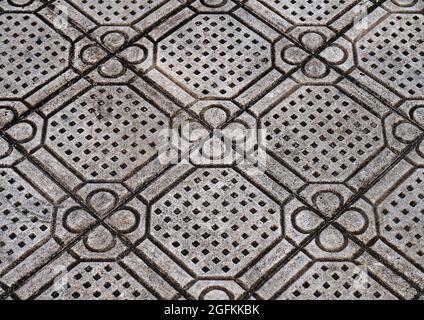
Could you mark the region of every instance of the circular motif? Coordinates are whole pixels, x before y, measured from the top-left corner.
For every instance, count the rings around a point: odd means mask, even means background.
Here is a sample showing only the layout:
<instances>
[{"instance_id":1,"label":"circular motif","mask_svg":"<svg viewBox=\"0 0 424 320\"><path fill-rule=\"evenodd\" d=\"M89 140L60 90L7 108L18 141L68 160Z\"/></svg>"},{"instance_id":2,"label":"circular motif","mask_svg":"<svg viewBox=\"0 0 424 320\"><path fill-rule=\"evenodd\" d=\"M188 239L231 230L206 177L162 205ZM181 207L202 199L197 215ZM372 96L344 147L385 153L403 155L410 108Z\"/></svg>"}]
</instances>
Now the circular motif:
<instances>
[{"instance_id":1,"label":"circular motif","mask_svg":"<svg viewBox=\"0 0 424 320\"><path fill-rule=\"evenodd\" d=\"M107 222L112 226L118 231L125 234L130 233L136 230L139 224L140 220L139 215L134 210L126 208L127 209L120 210L116 212L110 217L108 218Z\"/></svg>"},{"instance_id":2,"label":"circular motif","mask_svg":"<svg viewBox=\"0 0 424 320\"><path fill-rule=\"evenodd\" d=\"M336 44L333 44L324 50L320 55L328 62L335 65L339 65L344 63L347 60L348 56L346 49Z\"/></svg>"},{"instance_id":3,"label":"circular motif","mask_svg":"<svg viewBox=\"0 0 424 320\"><path fill-rule=\"evenodd\" d=\"M116 59L112 59L103 64L99 67L99 72L103 77L110 78L117 78L125 74L126 70L126 68L120 61Z\"/></svg>"},{"instance_id":4,"label":"circular motif","mask_svg":"<svg viewBox=\"0 0 424 320\"><path fill-rule=\"evenodd\" d=\"M200 150L200 153L204 159L215 160L221 160L231 153L231 147L229 146L223 141L218 137L214 136L203 144Z\"/></svg>"},{"instance_id":5,"label":"circular motif","mask_svg":"<svg viewBox=\"0 0 424 320\"><path fill-rule=\"evenodd\" d=\"M340 252L346 248L348 244L348 239L338 230L332 226L330 226L321 232L319 236L317 237L316 242L319 248L325 251L335 253Z\"/></svg>"},{"instance_id":6,"label":"circular motif","mask_svg":"<svg viewBox=\"0 0 424 320\"><path fill-rule=\"evenodd\" d=\"M248 127L248 125L240 121L234 121L227 126L223 129L223 133L226 139L228 139L235 143L242 143L249 140L254 133L251 131L253 130Z\"/></svg>"},{"instance_id":7,"label":"circular motif","mask_svg":"<svg viewBox=\"0 0 424 320\"><path fill-rule=\"evenodd\" d=\"M106 54L102 49L97 46L93 45L89 45L89 46L84 47L81 52L81 59L84 63L92 65L96 64L99 61L106 56Z\"/></svg>"},{"instance_id":8,"label":"circular motif","mask_svg":"<svg viewBox=\"0 0 424 320\"><path fill-rule=\"evenodd\" d=\"M423 159L424 157L424 139L417 147L417 152Z\"/></svg>"},{"instance_id":9,"label":"circular motif","mask_svg":"<svg viewBox=\"0 0 424 320\"><path fill-rule=\"evenodd\" d=\"M204 5L208 7L214 8L218 8L223 6L227 4L228 0L201 0L200 2Z\"/></svg>"},{"instance_id":10,"label":"circular motif","mask_svg":"<svg viewBox=\"0 0 424 320\"><path fill-rule=\"evenodd\" d=\"M138 45L135 45L128 48L123 51L122 56L128 63L133 64L140 64L144 62L147 59L148 55L148 51L146 47Z\"/></svg>"},{"instance_id":11,"label":"circular motif","mask_svg":"<svg viewBox=\"0 0 424 320\"><path fill-rule=\"evenodd\" d=\"M229 113L223 106L219 105L212 105L203 109L200 113L201 118L205 121L210 124L215 128L226 121L229 117Z\"/></svg>"},{"instance_id":12,"label":"circular motif","mask_svg":"<svg viewBox=\"0 0 424 320\"><path fill-rule=\"evenodd\" d=\"M14 120L15 116L16 118L16 113L12 108L8 107L0 107L0 128Z\"/></svg>"},{"instance_id":13,"label":"circular motif","mask_svg":"<svg viewBox=\"0 0 424 320\"><path fill-rule=\"evenodd\" d=\"M291 65L297 65L303 63L309 55L309 54L300 48L295 46L288 46L282 50L281 55L282 59L287 63Z\"/></svg>"},{"instance_id":14,"label":"circular motif","mask_svg":"<svg viewBox=\"0 0 424 320\"><path fill-rule=\"evenodd\" d=\"M200 140L208 135L208 130L203 127L201 123L194 119L187 119L189 120L185 120L181 123L174 123L174 127L177 131L178 129L179 137L180 139L185 142L192 143L200 141Z\"/></svg>"},{"instance_id":15,"label":"circular motif","mask_svg":"<svg viewBox=\"0 0 424 320\"><path fill-rule=\"evenodd\" d=\"M37 130L34 124L27 121L23 121L15 125L6 132L15 140L20 143L25 143L31 140L35 137Z\"/></svg>"},{"instance_id":16,"label":"circular motif","mask_svg":"<svg viewBox=\"0 0 424 320\"><path fill-rule=\"evenodd\" d=\"M24 7L30 5L35 1L33 0L8 0L8 3L13 6L20 7Z\"/></svg>"},{"instance_id":17,"label":"circular motif","mask_svg":"<svg viewBox=\"0 0 424 320\"><path fill-rule=\"evenodd\" d=\"M106 33L101 37L101 41L104 45L113 50L117 50L123 46L127 41L127 36L125 33L118 31L113 31Z\"/></svg>"},{"instance_id":18,"label":"circular motif","mask_svg":"<svg viewBox=\"0 0 424 320\"><path fill-rule=\"evenodd\" d=\"M394 4L399 6L402 7L410 7L415 5L418 1L419 0L391 0Z\"/></svg>"},{"instance_id":19,"label":"circular motif","mask_svg":"<svg viewBox=\"0 0 424 320\"><path fill-rule=\"evenodd\" d=\"M369 224L369 220L366 214L362 210L354 208L346 212L339 218L337 222L338 222L349 232L353 234L358 235L364 233L367 229Z\"/></svg>"},{"instance_id":20,"label":"circular motif","mask_svg":"<svg viewBox=\"0 0 424 320\"><path fill-rule=\"evenodd\" d=\"M412 108L409 113L410 117L414 120L421 124L424 124L424 106L419 106Z\"/></svg>"},{"instance_id":21,"label":"circular motif","mask_svg":"<svg viewBox=\"0 0 424 320\"><path fill-rule=\"evenodd\" d=\"M300 40L303 45L311 51L314 52L325 44L326 40L326 37L322 34L318 32L314 31L307 31L300 36Z\"/></svg>"}]
</instances>

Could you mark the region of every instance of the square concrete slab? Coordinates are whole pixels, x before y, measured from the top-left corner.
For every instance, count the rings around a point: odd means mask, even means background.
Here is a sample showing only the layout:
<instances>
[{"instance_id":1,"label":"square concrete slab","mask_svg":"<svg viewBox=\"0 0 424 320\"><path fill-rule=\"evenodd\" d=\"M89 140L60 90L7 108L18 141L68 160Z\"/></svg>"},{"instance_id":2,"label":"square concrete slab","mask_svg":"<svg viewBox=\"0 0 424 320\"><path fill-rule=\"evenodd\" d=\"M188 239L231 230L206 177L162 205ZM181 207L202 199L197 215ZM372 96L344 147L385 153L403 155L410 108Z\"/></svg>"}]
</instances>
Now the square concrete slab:
<instances>
[{"instance_id":1,"label":"square concrete slab","mask_svg":"<svg viewBox=\"0 0 424 320\"><path fill-rule=\"evenodd\" d=\"M30 1L0 1L0 299L109 299L139 300L162 299L230 299L423 300L424 289L424 2L411 0L353 1L337 0L196 0L114 1L44 0Z\"/></svg>"}]
</instances>

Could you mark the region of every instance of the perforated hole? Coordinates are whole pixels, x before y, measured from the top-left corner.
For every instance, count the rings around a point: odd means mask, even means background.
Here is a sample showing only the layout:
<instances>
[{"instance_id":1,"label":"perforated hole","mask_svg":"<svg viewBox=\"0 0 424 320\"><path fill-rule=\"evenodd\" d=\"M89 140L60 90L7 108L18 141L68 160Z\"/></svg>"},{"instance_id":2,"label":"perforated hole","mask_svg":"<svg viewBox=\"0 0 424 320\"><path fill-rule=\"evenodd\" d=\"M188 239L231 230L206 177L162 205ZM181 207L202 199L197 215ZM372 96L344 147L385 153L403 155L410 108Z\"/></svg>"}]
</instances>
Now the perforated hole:
<instances>
[{"instance_id":1,"label":"perforated hole","mask_svg":"<svg viewBox=\"0 0 424 320\"><path fill-rule=\"evenodd\" d=\"M269 67L271 57L270 44L265 40L229 15L199 15L159 44L159 67L172 75L179 82L201 96L207 96L230 97L234 95L243 87Z\"/></svg>"},{"instance_id":2,"label":"perforated hole","mask_svg":"<svg viewBox=\"0 0 424 320\"><path fill-rule=\"evenodd\" d=\"M254 187L244 178L230 169L203 169L197 171L182 182L172 191L156 203L152 209L152 233L158 239L174 254L201 275L228 275L233 274L242 268L262 250L272 243L280 234L280 219L279 206Z\"/></svg>"}]
</instances>

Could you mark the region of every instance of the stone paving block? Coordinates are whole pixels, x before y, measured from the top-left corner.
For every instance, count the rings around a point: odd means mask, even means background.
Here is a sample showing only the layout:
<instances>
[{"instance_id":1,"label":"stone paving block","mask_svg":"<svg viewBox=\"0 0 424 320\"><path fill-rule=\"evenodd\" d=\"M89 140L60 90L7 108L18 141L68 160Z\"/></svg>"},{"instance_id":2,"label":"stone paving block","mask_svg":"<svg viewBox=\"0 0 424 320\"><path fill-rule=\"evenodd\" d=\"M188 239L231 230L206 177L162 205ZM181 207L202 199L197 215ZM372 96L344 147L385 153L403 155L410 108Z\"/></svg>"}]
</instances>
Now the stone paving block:
<instances>
[{"instance_id":1,"label":"stone paving block","mask_svg":"<svg viewBox=\"0 0 424 320\"><path fill-rule=\"evenodd\" d=\"M279 181L302 196L313 206L330 216L346 203L359 190L367 185L394 161L395 157L416 140L422 133L421 129L398 115L350 81L340 78L318 60L311 60L311 71L316 72L324 72L320 76L307 79L311 76L306 69L294 74L295 81L290 80L280 84L280 88L275 88L279 95L271 93L249 109L258 116L261 127L267 129L267 152L281 165L290 167L294 178ZM297 186L291 183L292 179L298 180ZM272 169L268 174L273 175Z\"/></svg>"},{"instance_id":2,"label":"stone paving block","mask_svg":"<svg viewBox=\"0 0 424 320\"><path fill-rule=\"evenodd\" d=\"M363 199L359 200L349 208L347 212L343 213L337 222L351 234L366 243L371 243L370 250L376 254L392 268L402 274L407 278L418 288L422 290L424 283L424 266L423 237L424 223L422 217L423 211L421 206L423 194L422 179L423 154L421 151L423 144L422 140L405 158L390 170L369 191L363 195ZM362 234L369 233L372 229L372 237L362 238Z\"/></svg>"},{"instance_id":3,"label":"stone paving block","mask_svg":"<svg viewBox=\"0 0 424 320\"><path fill-rule=\"evenodd\" d=\"M303 40L313 47L322 47L329 40L365 16L373 5L373 1L345 1L341 0L321 1L314 0L310 1L299 0L293 1L267 0L247 0L245 6L250 10L271 24L281 32L283 32L288 36L301 41Z\"/></svg>"},{"instance_id":4,"label":"stone paving block","mask_svg":"<svg viewBox=\"0 0 424 320\"><path fill-rule=\"evenodd\" d=\"M0 268L1 282L10 287L29 275L34 270L42 266L55 254L59 253L63 248L67 244L96 222L95 218L80 205L45 173L3 138L0 138L2 154L0 159L2 183L0 190L1 229L2 233L0 251Z\"/></svg>"},{"instance_id":5,"label":"stone paving block","mask_svg":"<svg viewBox=\"0 0 424 320\"><path fill-rule=\"evenodd\" d=\"M258 298L267 299L296 300L311 300L377 300L412 299L416 297L418 291L411 284L367 253L364 253L353 259L337 259L337 254L328 250L327 256L317 261L301 252L274 274L254 293Z\"/></svg>"},{"instance_id":6,"label":"stone paving block","mask_svg":"<svg viewBox=\"0 0 424 320\"><path fill-rule=\"evenodd\" d=\"M423 299L424 282L423 223L424 108L423 1L406 0L308 0L197 0L109 1L51 0L19 1L0 1L0 299L111 299L135 300L166 299L355 299Z\"/></svg>"},{"instance_id":7,"label":"stone paving block","mask_svg":"<svg viewBox=\"0 0 424 320\"><path fill-rule=\"evenodd\" d=\"M422 70L423 65L422 34L423 27L422 14L422 2L408 1L404 2L388 1L374 14L369 16L366 31L349 30L345 35L352 44L353 42L358 63L349 75L372 90L385 101L394 106L398 105L405 99L422 99L424 92L423 84L424 76ZM347 51L350 56L353 51Z\"/></svg>"}]
</instances>

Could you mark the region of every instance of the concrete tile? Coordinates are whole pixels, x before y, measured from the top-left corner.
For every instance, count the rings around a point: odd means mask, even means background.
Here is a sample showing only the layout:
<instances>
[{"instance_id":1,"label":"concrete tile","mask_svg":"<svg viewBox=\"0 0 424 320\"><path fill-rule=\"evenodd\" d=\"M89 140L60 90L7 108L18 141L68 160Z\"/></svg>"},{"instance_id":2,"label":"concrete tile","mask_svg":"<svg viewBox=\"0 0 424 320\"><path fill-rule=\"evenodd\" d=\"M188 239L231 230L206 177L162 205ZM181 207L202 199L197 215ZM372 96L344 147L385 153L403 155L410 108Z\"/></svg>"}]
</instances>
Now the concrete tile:
<instances>
[{"instance_id":1,"label":"concrete tile","mask_svg":"<svg viewBox=\"0 0 424 320\"><path fill-rule=\"evenodd\" d=\"M423 19L422 2L404 0L370 1L178 0L86 2L81 0L11 1L0 2L0 263L0 298L19 299L332 299L422 299L424 285L422 169L424 165Z\"/></svg>"}]
</instances>

